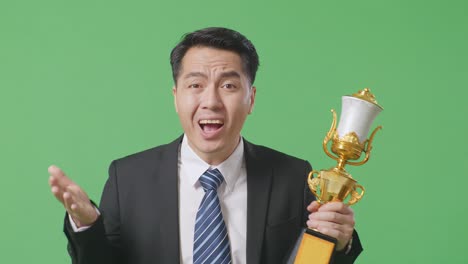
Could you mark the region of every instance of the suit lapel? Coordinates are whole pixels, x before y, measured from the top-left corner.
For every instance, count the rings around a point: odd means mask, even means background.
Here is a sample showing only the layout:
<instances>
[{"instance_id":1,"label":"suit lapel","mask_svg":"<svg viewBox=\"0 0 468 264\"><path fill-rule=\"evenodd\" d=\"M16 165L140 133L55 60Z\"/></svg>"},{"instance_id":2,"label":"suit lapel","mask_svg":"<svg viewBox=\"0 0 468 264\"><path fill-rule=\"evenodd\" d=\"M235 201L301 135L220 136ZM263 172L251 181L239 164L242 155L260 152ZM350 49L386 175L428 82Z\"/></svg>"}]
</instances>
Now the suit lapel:
<instances>
[{"instance_id":1,"label":"suit lapel","mask_svg":"<svg viewBox=\"0 0 468 264\"><path fill-rule=\"evenodd\" d=\"M160 263L180 263L179 222L178 174L178 153L179 147L182 137L181 137L167 145L167 149L160 158L160 162L161 166L157 169L155 178L159 179L158 183L157 196L162 199L156 202L163 204L163 212L162 210L163 217L160 216L161 222L159 230L161 237L166 241L162 244L163 248L159 253L162 257L163 261Z\"/></svg>"},{"instance_id":2,"label":"suit lapel","mask_svg":"<svg viewBox=\"0 0 468 264\"><path fill-rule=\"evenodd\" d=\"M247 175L247 264L260 263L266 221L267 207L268 209L270 190L271 186L272 168L266 162L267 159L261 158L258 150L255 146L244 139L245 156Z\"/></svg>"}]
</instances>

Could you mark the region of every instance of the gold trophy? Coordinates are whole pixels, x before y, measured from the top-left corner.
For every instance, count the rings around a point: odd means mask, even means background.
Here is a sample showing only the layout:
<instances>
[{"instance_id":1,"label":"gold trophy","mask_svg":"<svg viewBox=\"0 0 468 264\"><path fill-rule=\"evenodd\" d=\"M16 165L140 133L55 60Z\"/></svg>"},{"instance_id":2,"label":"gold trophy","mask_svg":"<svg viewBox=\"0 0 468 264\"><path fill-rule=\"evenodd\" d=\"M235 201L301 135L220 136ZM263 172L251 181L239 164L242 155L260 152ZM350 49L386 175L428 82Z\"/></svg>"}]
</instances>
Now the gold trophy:
<instances>
[{"instance_id":1,"label":"gold trophy","mask_svg":"<svg viewBox=\"0 0 468 264\"><path fill-rule=\"evenodd\" d=\"M351 96L342 96L342 111L338 128L336 128L336 113L332 108L333 121L330 129L323 141L323 149L328 156L337 161L337 166L327 170L313 171L308 175L308 186L320 204L337 201L350 205L357 203L363 196L365 191L364 187L358 183L344 168L346 164L357 166L365 164L369 159L372 148L372 143L376 132L382 128L381 126L376 127L367 140L367 137L372 123L375 118L383 109L376 101L374 96L367 87L365 89L356 93ZM315 230L305 229L298 241L287 263L301 264L306 263L323 264L332 262L336 244L336 239L330 237L320 233ZM328 147L328 142L332 140L331 150L335 155L329 152ZM365 152L365 157L360 161L352 161L360 159L362 152Z\"/></svg>"}]
</instances>

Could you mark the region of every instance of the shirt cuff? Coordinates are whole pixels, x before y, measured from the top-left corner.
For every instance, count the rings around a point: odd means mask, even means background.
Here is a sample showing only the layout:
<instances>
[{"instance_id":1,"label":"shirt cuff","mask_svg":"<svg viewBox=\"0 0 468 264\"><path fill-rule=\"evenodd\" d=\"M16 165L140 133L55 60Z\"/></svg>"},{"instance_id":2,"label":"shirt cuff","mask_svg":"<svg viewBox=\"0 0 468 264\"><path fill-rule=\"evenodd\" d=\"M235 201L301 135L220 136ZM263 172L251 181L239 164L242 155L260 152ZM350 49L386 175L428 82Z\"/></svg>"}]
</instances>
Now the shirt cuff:
<instances>
[{"instance_id":1,"label":"shirt cuff","mask_svg":"<svg viewBox=\"0 0 468 264\"><path fill-rule=\"evenodd\" d=\"M352 239L352 236L346 247L345 254L346 255L348 255L352 248L353 237Z\"/></svg>"},{"instance_id":2,"label":"shirt cuff","mask_svg":"<svg viewBox=\"0 0 468 264\"><path fill-rule=\"evenodd\" d=\"M79 227L79 229L76 225L76 224L70 214L68 214L70 224L72 228L72 229L75 233L80 232L86 231L88 229L93 225ZM97 207L94 207L99 217L101 215Z\"/></svg>"}]
</instances>

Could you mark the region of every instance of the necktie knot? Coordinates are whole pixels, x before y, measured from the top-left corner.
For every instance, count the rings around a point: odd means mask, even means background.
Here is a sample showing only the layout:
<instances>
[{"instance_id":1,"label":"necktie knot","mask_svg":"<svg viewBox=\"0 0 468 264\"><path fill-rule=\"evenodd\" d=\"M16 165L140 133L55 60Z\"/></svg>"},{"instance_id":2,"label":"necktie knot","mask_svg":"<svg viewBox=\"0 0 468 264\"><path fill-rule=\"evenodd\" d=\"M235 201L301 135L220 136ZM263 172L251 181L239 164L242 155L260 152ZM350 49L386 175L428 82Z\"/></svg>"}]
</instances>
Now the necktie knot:
<instances>
[{"instance_id":1,"label":"necktie knot","mask_svg":"<svg viewBox=\"0 0 468 264\"><path fill-rule=\"evenodd\" d=\"M216 191L217 189L221 184L224 180L224 179L221 173L218 169L210 169L206 171L199 177L199 181L205 191L205 192L209 190L214 190Z\"/></svg>"}]
</instances>

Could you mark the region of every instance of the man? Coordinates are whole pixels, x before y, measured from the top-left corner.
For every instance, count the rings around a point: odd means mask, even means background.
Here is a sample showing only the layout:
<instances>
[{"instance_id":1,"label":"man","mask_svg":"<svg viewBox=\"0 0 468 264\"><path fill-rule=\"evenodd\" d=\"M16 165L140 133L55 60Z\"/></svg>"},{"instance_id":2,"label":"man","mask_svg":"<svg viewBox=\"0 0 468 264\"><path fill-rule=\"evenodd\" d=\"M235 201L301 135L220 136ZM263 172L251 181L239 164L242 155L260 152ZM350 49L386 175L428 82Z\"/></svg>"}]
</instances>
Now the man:
<instances>
[{"instance_id":1,"label":"man","mask_svg":"<svg viewBox=\"0 0 468 264\"><path fill-rule=\"evenodd\" d=\"M283 263L301 230L306 225L338 240L336 263L352 263L362 249L354 229L354 211L341 203L330 203L319 207L307 189L306 176L311 169L309 163L265 147L254 145L241 137L240 133L246 117L251 113L255 102L256 89L253 85L259 62L257 53L252 43L239 33L225 28L206 28L186 35L171 53L171 62L175 84L173 88L175 107L185 134L171 143L138 153L112 162L99 209L93 205L84 191L55 166L49 167L51 192L64 206L67 212L64 230L69 242L69 252L74 263L249 263Z\"/></svg>"}]
</instances>

